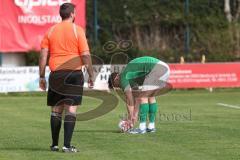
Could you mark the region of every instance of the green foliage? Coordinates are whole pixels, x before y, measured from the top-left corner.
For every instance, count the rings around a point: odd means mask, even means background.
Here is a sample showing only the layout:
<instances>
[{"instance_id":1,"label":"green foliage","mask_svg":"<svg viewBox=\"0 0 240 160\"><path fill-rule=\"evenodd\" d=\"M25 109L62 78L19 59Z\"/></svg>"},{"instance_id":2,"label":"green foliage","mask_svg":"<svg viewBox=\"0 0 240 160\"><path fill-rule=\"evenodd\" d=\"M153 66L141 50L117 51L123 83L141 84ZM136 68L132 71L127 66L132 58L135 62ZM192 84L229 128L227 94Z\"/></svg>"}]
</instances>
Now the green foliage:
<instances>
[{"instance_id":1,"label":"green foliage","mask_svg":"<svg viewBox=\"0 0 240 160\"><path fill-rule=\"evenodd\" d=\"M26 64L27 66L31 66L38 65L38 63L39 51L29 51L26 55Z\"/></svg>"},{"instance_id":2,"label":"green foliage","mask_svg":"<svg viewBox=\"0 0 240 160\"><path fill-rule=\"evenodd\" d=\"M168 62L179 62L179 57L183 55L188 62L200 61L203 54L205 54L208 61L236 61L238 56L233 54L236 50L237 41L233 39L229 25L225 17L223 8L224 2L223 0L192 0L189 4L189 14L185 15L186 11L184 0L150 0L146 1L136 0L121 0L117 1L109 0L105 0L100 2L98 7L99 15L99 24L100 28L99 45L102 45L109 40L118 41L121 39L131 39L134 43L134 51L137 53L127 53L132 57L137 57L143 55L151 55L165 60ZM160 38L161 38L163 42L167 44L167 47L163 49L155 44L150 48L146 46L137 44L137 40L133 40L136 38L134 31L137 26L140 31L140 36L136 37L141 39L139 41L143 41L155 30L149 30L149 28L156 28L156 30L161 30ZM188 23L190 27L190 52L186 55L184 52L184 37L185 27ZM93 30L88 30L88 34L91 35ZM106 55L100 55L103 57Z\"/></svg>"}]
</instances>

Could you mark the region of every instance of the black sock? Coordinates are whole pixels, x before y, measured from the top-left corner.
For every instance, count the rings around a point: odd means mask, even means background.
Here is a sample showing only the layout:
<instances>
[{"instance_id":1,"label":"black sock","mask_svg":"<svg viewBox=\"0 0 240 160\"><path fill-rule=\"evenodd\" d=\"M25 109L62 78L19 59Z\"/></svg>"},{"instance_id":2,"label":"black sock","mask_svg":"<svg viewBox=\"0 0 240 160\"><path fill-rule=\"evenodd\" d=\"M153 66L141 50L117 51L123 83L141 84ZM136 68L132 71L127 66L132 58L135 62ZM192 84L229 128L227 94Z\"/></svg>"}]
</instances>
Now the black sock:
<instances>
[{"instance_id":1,"label":"black sock","mask_svg":"<svg viewBox=\"0 0 240 160\"><path fill-rule=\"evenodd\" d=\"M52 140L52 146L58 146L59 134L61 127L62 118L60 113L52 112L50 122L51 126Z\"/></svg>"},{"instance_id":2,"label":"black sock","mask_svg":"<svg viewBox=\"0 0 240 160\"><path fill-rule=\"evenodd\" d=\"M64 125L64 146L68 148L70 147L71 140L73 133L75 125L76 120L76 116L74 115L67 115L65 116Z\"/></svg>"}]
</instances>

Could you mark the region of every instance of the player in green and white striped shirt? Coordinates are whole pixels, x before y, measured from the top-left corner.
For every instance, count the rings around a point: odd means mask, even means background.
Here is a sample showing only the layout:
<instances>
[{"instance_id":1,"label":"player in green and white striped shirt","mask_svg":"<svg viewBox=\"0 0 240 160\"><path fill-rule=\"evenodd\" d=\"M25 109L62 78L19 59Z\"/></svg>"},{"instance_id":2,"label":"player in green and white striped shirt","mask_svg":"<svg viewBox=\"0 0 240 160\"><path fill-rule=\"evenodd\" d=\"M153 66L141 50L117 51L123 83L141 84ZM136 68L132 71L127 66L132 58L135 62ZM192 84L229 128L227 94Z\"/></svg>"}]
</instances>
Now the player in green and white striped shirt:
<instances>
[{"instance_id":1,"label":"player in green and white striped shirt","mask_svg":"<svg viewBox=\"0 0 240 160\"><path fill-rule=\"evenodd\" d=\"M127 64L125 69L120 73L112 73L109 79L109 88L120 88L123 90L126 97L126 101L128 113L128 119L131 127L134 125L138 118L138 105L139 107L139 117L140 121L139 128L134 130L130 130L130 133L138 133L155 132L155 122L157 110L157 105L155 96L157 92L165 87L170 73L170 70L167 64L155 58L146 56L134 59ZM149 123L147 128L147 117L149 117Z\"/></svg>"}]
</instances>

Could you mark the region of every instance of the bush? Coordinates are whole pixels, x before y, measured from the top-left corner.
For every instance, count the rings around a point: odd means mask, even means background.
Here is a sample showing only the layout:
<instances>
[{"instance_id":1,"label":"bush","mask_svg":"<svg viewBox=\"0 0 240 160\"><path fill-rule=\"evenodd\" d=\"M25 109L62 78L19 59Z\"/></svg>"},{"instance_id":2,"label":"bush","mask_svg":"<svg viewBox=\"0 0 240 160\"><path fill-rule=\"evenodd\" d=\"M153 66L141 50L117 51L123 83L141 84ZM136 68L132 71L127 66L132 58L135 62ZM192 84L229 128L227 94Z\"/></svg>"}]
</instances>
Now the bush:
<instances>
[{"instance_id":1,"label":"bush","mask_svg":"<svg viewBox=\"0 0 240 160\"><path fill-rule=\"evenodd\" d=\"M26 65L29 66L33 66L38 65L39 53L39 51L30 51L24 55L26 55Z\"/></svg>"}]
</instances>

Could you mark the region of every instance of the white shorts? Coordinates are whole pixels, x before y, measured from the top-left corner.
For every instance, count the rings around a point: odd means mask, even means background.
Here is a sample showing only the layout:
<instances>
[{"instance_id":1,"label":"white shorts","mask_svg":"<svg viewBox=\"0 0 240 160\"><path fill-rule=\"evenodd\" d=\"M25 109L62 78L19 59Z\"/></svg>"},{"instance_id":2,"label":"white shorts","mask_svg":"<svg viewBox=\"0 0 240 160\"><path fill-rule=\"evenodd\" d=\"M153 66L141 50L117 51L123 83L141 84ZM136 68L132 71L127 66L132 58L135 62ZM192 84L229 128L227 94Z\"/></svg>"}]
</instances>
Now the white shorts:
<instances>
[{"instance_id":1,"label":"white shorts","mask_svg":"<svg viewBox=\"0 0 240 160\"><path fill-rule=\"evenodd\" d=\"M139 89L141 89L141 91L146 91L160 89L165 87L167 83L168 79L170 75L170 69L168 65L165 62L159 61L154 67L151 72L147 75L146 76L142 86L139 86Z\"/></svg>"}]
</instances>

